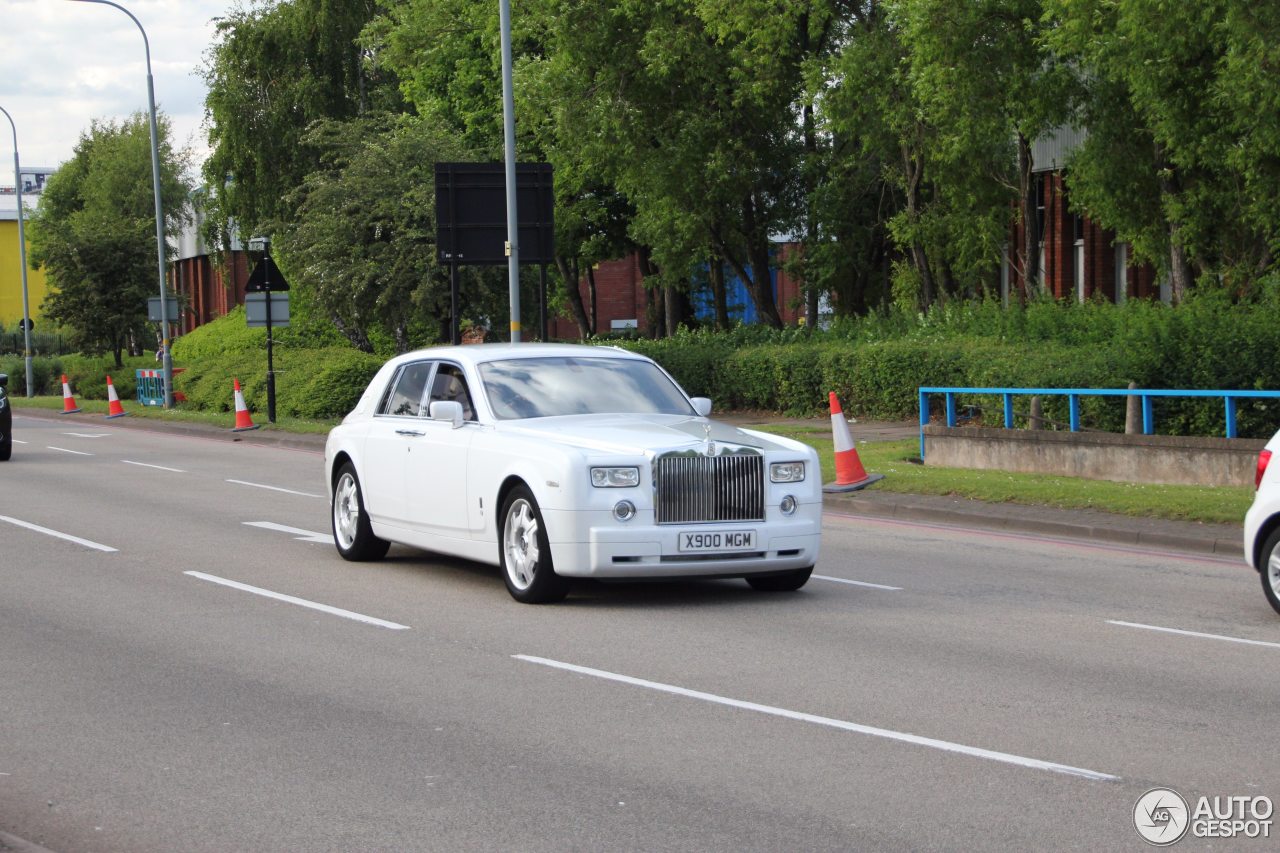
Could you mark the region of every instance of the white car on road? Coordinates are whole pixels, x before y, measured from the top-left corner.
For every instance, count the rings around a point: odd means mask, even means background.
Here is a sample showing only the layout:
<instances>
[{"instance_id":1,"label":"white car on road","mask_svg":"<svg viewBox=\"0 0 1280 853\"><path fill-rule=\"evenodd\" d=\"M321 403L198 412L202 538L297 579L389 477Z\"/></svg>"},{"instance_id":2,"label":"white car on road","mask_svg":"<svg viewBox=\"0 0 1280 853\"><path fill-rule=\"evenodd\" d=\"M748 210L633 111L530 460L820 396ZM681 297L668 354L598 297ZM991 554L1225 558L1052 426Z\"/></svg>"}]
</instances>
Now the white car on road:
<instances>
[{"instance_id":1,"label":"white car on road","mask_svg":"<svg viewBox=\"0 0 1280 853\"><path fill-rule=\"evenodd\" d=\"M819 554L822 501L821 475L816 452L804 443L708 420L711 400L691 397L653 360L613 347L540 344L487 344L426 349L395 357L379 370L354 410L329 435L324 453L334 538L339 553L348 560L381 559L392 542L498 565L513 598L528 603L561 600L568 592L568 578L741 577L758 590L798 590L808 579Z\"/></svg>"},{"instance_id":2,"label":"white car on road","mask_svg":"<svg viewBox=\"0 0 1280 853\"><path fill-rule=\"evenodd\" d=\"M1280 459L1280 432L1276 433L1259 454L1256 482L1257 490L1253 504L1246 514L1244 526L1245 555L1251 566L1260 572L1264 593L1272 607L1280 614Z\"/></svg>"}]
</instances>

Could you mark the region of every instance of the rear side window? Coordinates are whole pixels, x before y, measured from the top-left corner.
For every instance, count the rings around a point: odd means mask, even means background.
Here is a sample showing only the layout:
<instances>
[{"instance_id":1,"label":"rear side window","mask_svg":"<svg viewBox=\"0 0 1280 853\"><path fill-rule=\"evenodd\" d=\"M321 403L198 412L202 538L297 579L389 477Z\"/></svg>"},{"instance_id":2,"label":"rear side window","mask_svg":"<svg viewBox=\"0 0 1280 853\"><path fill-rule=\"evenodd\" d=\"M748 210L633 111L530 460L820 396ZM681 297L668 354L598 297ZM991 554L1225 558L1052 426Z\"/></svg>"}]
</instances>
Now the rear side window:
<instances>
[{"instance_id":1,"label":"rear side window","mask_svg":"<svg viewBox=\"0 0 1280 853\"><path fill-rule=\"evenodd\" d=\"M417 417L421 414L424 391L432 369L432 362L420 362L409 364L402 368L395 379L391 390L378 413L386 415Z\"/></svg>"}]
</instances>

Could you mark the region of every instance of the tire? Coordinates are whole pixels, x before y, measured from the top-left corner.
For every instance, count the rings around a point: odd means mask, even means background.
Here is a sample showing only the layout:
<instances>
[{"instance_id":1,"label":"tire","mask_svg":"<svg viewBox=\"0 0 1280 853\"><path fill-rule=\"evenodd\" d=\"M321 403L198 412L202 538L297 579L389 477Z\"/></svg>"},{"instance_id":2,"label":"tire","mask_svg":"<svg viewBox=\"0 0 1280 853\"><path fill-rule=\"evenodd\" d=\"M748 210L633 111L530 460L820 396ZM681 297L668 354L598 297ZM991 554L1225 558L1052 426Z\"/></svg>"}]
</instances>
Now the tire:
<instances>
[{"instance_id":1,"label":"tire","mask_svg":"<svg viewBox=\"0 0 1280 853\"><path fill-rule=\"evenodd\" d=\"M1276 528L1268 538L1261 553L1260 566L1261 581L1266 598L1276 612L1280 614L1280 528Z\"/></svg>"},{"instance_id":2,"label":"tire","mask_svg":"<svg viewBox=\"0 0 1280 853\"><path fill-rule=\"evenodd\" d=\"M363 502L362 490L353 465L347 462L339 471L333 492L331 523L335 545L340 555L346 560L359 562L380 560L385 556L390 546L388 541L380 539L373 534Z\"/></svg>"},{"instance_id":3,"label":"tire","mask_svg":"<svg viewBox=\"0 0 1280 853\"><path fill-rule=\"evenodd\" d=\"M507 588L513 598L522 603L533 604L558 602L565 598L569 590L569 580L555 574L548 539L542 517L532 494L527 487L520 485L511 490L503 504L499 534L499 560Z\"/></svg>"},{"instance_id":4,"label":"tire","mask_svg":"<svg viewBox=\"0 0 1280 853\"><path fill-rule=\"evenodd\" d=\"M762 576L746 576L746 581L754 590L769 592L790 592L798 590L806 584L812 574L813 566L807 568L790 571L784 573Z\"/></svg>"},{"instance_id":5,"label":"tire","mask_svg":"<svg viewBox=\"0 0 1280 853\"><path fill-rule=\"evenodd\" d=\"M0 442L0 461L6 461L10 460L12 453L12 438L7 438Z\"/></svg>"}]
</instances>

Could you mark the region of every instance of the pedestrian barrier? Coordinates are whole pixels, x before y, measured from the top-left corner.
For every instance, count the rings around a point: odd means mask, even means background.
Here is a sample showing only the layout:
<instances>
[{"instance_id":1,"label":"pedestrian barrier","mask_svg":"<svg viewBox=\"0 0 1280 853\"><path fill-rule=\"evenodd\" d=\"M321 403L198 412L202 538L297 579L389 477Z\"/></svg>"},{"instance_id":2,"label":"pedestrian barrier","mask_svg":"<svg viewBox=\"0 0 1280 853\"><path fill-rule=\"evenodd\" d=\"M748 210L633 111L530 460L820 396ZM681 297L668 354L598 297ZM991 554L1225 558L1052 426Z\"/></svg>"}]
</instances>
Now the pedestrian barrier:
<instances>
[{"instance_id":1,"label":"pedestrian barrier","mask_svg":"<svg viewBox=\"0 0 1280 853\"><path fill-rule=\"evenodd\" d=\"M1009 388L999 387L919 387L920 457L924 457L924 427L929 424L929 395L944 394L946 425L954 428L958 422L956 397L960 394L973 395L997 395L1003 398L1003 427L1010 430L1014 424L1013 396L1036 396L1065 395L1068 399L1070 432L1080 432L1080 398L1085 396L1136 397L1140 399L1142 415L1142 434L1151 435L1155 433L1154 400L1160 397L1204 398L1222 398L1225 406L1225 438L1237 438L1237 404L1238 400L1266 398L1280 399L1280 391L1236 390L1115 389Z\"/></svg>"},{"instance_id":2,"label":"pedestrian barrier","mask_svg":"<svg viewBox=\"0 0 1280 853\"><path fill-rule=\"evenodd\" d=\"M136 381L136 395L138 403L149 406L163 406L165 402L164 371L157 369L136 369L135 375ZM185 397L176 391L173 397L178 401L185 401ZM186 368L172 368L175 376L183 372Z\"/></svg>"}]
</instances>

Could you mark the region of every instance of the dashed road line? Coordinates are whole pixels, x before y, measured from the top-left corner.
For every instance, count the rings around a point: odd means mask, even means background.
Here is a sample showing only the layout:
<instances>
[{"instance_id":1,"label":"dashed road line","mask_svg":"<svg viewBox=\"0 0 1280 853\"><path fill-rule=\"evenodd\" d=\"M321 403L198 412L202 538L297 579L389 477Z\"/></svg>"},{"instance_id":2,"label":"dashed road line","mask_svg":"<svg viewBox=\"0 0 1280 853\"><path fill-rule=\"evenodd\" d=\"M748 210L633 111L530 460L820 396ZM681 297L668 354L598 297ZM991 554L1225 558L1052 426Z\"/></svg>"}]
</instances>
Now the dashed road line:
<instances>
[{"instance_id":1,"label":"dashed road line","mask_svg":"<svg viewBox=\"0 0 1280 853\"><path fill-rule=\"evenodd\" d=\"M0 516L0 520L23 528L82 545L86 547L104 552L117 552L118 549L68 534L57 531L7 516Z\"/></svg>"},{"instance_id":2,"label":"dashed road line","mask_svg":"<svg viewBox=\"0 0 1280 853\"><path fill-rule=\"evenodd\" d=\"M178 473L188 473L184 470L155 464L138 462L130 460L122 459L121 462L127 464Z\"/></svg>"},{"instance_id":3,"label":"dashed road line","mask_svg":"<svg viewBox=\"0 0 1280 853\"><path fill-rule=\"evenodd\" d=\"M1063 774L1095 781L1117 781L1120 777L1088 769L926 737L745 701L605 671L538 657L519 654L512 657L523 661L579 674L750 711L926 747L1013 765Z\"/></svg>"},{"instance_id":4,"label":"dashed road line","mask_svg":"<svg viewBox=\"0 0 1280 853\"><path fill-rule=\"evenodd\" d=\"M248 526L290 534L295 536L298 541L313 542L323 544L330 544L334 541L329 534L312 531L264 521L251 521L242 523Z\"/></svg>"},{"instance_id":5,"label":"dashed road line","mask_svg":"<svg viewBox=\"0 0 1280 853\"><path fill-rule=\"evenodd\" d=\"M185 575L227 587L273 599L379 627L397 630L408 630L410 626L395 623L358 613L244 584L239 582L196 571L185 571Z\"/></svg>"},{"instance_id":6,"label":"dashed road line","mask_svg":"<svg viewBox=\"0 0 1280 853\"><path fill-rule=\"evenodd\" d=\"M1139 629L1191 637L1267 647L1280 649L1280 643L1256 640L1191 631L1187 630L1114 620L1107 620L1108 624L1124 627Z\"/></svg>"},{"instance_id":7,"label":"dashed road line","mask_svg":"<svg viewBox=\"0 0 1280 853\"><path fill-rule=\"evenodd\" d=\"M60 451L66 453L78 455L91 456L96 455L88 452L74 450L55 446L45 446L49 449Z\"/></svg>"},{"instance_id":8,"label":"dashed road line","mask_svg":"<svg viewBox=\"0 0 1280 853\"><path fill-rule=\"evenodd\" d=\"M890 591L902 591L904 588L880 584L852 580L829 576L815 574L810 577L816 580L820 580L850 585Z\"/></svg>"},{"instance_id":9,"label":"dashed road line","mask_svg":"<svg viewBox=\"0 0 1280 853\"><path fill-rule=\"evenodd\" d=\"M323 498L323 495L298 491L280 487L256 483L234 479L227 479L226 482L236 484L291 494L300 496L316 498Z\"/></svg>"}]
</instances>

